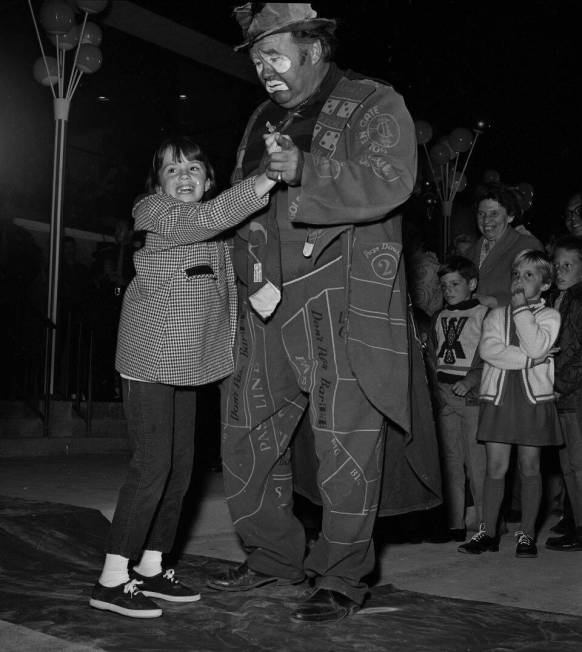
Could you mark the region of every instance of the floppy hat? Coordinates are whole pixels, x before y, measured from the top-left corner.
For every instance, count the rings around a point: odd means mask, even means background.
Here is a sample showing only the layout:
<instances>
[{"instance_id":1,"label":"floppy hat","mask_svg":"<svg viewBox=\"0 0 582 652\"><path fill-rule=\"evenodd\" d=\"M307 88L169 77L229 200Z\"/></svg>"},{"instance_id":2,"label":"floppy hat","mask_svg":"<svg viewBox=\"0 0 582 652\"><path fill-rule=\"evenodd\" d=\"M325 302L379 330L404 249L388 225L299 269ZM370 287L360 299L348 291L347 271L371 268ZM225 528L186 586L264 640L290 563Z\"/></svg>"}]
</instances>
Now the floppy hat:
<instances>
[{"instance_id":1,"label":"floppy hat","mask_svg":"<svg viewBox=\"0 0 582 652\"><path fill-rule=\"evenodd\" d=\"M233 49L238 50L247 48L257 41L268 35L284 32L309 28L327 24L335 26L336 21L332 19L317 18L317 12L312 9L310 3L257 3L249 2L244 5L234 8L234 15L242 30L245 41Z\"/></svg>"}]
</instances>

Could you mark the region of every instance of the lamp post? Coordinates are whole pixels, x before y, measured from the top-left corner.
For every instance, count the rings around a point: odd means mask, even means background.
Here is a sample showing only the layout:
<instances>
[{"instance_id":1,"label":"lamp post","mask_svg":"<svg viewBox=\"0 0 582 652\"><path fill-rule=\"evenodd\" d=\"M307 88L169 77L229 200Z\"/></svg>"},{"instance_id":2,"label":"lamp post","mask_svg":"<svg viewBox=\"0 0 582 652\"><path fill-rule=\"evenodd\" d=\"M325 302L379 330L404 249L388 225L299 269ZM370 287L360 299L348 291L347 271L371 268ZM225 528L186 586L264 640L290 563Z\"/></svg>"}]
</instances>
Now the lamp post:
<instances>
[{"instance_id":1,"label":"lamp post","mask_svg":"<svg viewBox=\"0 0 582 652\"><path fill-rule=\"evenodd\" d=\"M102 11L107 6L107 0L44 0L39 13L39 21L56 50L55 56L47 56L31 0L27 0L42 56L34 63L33 73L36 80L50 88L53 98L54 128L54 146L50 234L47 312L47 330L45 346L44 388L45 406L45 434L48 430L50 398L54 391L56 350L56 338L58 323L58 305L60 252L63 229L63 200L67 127L71 100L83 75L96 72L102 64L102 54L99 48L102 37L101 28L96 24L88 21L89 15ZM75 11L83 12L82 23L76 24ZM74 53L73 61L68 65L67 52Z\"/></svg>"}]
</instances>

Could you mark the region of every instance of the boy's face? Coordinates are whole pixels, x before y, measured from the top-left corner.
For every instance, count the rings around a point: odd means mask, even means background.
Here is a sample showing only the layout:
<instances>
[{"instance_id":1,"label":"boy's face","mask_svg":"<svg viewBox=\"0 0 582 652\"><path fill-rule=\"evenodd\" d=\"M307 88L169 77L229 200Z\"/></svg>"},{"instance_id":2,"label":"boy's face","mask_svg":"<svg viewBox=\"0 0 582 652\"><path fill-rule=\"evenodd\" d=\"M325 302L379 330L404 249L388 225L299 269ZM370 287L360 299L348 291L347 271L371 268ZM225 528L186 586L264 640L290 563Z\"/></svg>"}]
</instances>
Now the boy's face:
<instances>
[{"instance_id":1,"label":"boy's face","mask_svg":"<svg viewBox=\"0 0 582 652\"><path fill-rule=\"evenodd\" d=\"M183 202L199 202L210 186L204 164L199 161L186 159L182 153L179 160L174 160L171 148L167 148L158 176L159 180L159 190Z\"/></svg>"},{"instance_id":2,"label":"boy's face","mask_svg":"<svg viewBox=\"0 0 582 652\"><path fill-rule=\"evenodd\" d=\"M453 306L465 301L471 299L473 293L476 288L477 283L476 279L467 280L457 271L444 274L440 279L441 288L443 293L443 297L448 305Z\"/></svg>"},{"instance_id":3,"label":"boy's face","mask_svg":"<svg viewBox=\"0 0 582 652\"><path fill-rule=\"evenodd\" d=\"M550 287L549 283L544 282L542 270L534 263L524 261L512 269L511 290L512 294L523 292L527 300L537 301L540 297L542 292L546 291Z\"/></svg>"},{"instance_id":4,"label":"boy's face","mask_svg":"<svg viewBox=\"0 0 582 652\"><path fill-rule=\"evenodd\" d=\"M557 248L554 253L553 260L555 272L555 279L556 287L560 290L565 290L582 281L582 261L578 253L574 251L561 248Z\"/></svg>"}]
</instances>

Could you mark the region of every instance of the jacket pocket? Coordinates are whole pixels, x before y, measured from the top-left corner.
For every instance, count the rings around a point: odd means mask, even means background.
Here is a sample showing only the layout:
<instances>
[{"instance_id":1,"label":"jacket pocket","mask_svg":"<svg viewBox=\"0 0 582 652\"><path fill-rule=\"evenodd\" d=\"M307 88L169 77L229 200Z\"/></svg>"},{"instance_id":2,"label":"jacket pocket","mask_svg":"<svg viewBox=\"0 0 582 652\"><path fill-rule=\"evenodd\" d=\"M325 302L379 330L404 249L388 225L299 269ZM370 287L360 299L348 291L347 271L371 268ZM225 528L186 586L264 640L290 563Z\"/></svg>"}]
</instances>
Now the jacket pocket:
<instances>
[{"instance_id":1,"label":"jacket pocket","mask_svg":"<svg viewBox=\"0 0 582 652\"><path fill-rule=\"evenodd\" d=\"M198 276L210 276L215 277L214 271L210 265L203 264L190 267L184 270L185 273L188 278Z\"/></svg>"}]
</instances>

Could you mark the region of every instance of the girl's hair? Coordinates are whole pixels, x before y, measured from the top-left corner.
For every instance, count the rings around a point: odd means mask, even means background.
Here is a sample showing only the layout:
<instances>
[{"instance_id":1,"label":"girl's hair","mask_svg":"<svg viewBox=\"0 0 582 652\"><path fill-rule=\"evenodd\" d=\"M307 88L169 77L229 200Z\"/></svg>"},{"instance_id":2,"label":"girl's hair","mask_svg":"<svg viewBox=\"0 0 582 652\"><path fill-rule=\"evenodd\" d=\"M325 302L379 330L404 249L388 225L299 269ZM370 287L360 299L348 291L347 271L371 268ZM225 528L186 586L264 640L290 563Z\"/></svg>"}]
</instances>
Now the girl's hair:
<instances>
[{"instance_id":1,"label":"girl's hair","mask_svg":"<svg viewBox=\"0 0 582 652\"><path fill-rule=\"evenodd\" d=\"M172 160L179 161L182 155L188 160L201 162L205 167L209 188L203 195L203 200L209 199L212 195L215 189L216 183L214 170L207 156L200 146L187 137L182 136L171 138L167 138L163 140L155 151L146 181L145 187L147 193L155 193L158 186L161 185L159 176L166 151L171 149Z\"/></svg>"},{"instance_id":2,"label":"girl's hair","mask_svg":"<svg viewBox=\"0 0 582 652\"><path fill-rule=\"evenodd\" d=\"M515 191L509 187L499 183L488 183L478 186L475 192L474 203L475 210L477 210L480 202L486 199L496 200L507 212L508 216L514 216L512 226L518 225L522 215L522 211Z\"/></svg>"},{"instance_id":3,"label":"girl's hair","mask_svg":"<svg viewBox=\"0 0 582 652\"><path fill-rule=\"evenodd\" d=\"M439 268L437 274L439 278L449 273L458 272L462 278L469 282L473 279L478 280L479 274L476 265L469 259L463 256L458 255L454 255L447 258Z\"/></svg>"},{"instance_id":4,"label":"girl's hair","mask_svg":"<svg viewBox=\"0 0 582 652\"><path fill-rule=\"evenodd\" d=\"M575 252L580 260L582 261L582 238L575 236L571 235L567 235L560 238L556 240L553 246L553 252L555 253L557 249L563 249L568 251Z\"/></svg>"},{"instance_id":5,"label":"girl's hair","mask_svg":"<svg viewBox=\"0 0 582 652\"><path fill-rule=\"evenodd\" d=\"M532 263L541 271L543 283L551 283L553 279L553 265L550 259L546 253L542 251L530 249L525 249L518 253L514 259L511 267L512 271L522 263Z\"/></svg>"}]
</instances>

